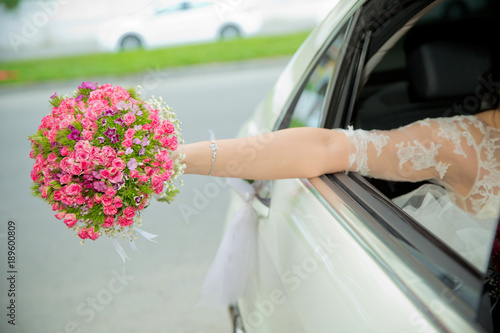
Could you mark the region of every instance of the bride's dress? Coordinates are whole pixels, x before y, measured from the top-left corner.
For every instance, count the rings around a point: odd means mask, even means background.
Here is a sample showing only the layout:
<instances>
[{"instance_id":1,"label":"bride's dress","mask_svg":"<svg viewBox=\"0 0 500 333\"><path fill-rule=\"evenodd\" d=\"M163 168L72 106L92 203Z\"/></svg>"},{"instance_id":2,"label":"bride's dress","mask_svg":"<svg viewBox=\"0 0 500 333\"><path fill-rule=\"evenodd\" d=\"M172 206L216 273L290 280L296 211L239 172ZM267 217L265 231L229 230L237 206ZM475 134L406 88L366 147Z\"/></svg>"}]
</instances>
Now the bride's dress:
<instances>
[{"instance_id":1,"label":"bride's dress","mask_svg":"<svg viewBox=\"0 0 500 333\"><path fill-rule=\"evenodd\" d=\"M490 127L474 116L458 116L449 118L426 119L392 131L337 130L343 132L348 136L350 144L350 170L359 172L366 176L382 179L401 181L417 181L428 180L433 183L422 186L414 191L394 199L395 203L422 225L481 271L486 272L500 210L500 130Z\"/></svg>"}]
</instances>

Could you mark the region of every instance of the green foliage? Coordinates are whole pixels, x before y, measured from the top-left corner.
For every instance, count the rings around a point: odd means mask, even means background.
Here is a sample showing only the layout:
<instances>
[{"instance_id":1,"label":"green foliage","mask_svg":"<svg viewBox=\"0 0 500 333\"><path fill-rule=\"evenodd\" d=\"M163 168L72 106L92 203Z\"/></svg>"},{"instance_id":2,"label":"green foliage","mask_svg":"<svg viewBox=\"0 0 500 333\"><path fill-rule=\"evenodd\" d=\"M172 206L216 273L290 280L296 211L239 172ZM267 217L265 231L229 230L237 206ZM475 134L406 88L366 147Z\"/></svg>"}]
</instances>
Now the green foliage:
<instances>
[{"instance_id":1,"label":"green foliage","mask_svg":"<svg viewBox=\"0 0 500 333\"><path fill-rule=\"evenodd\" d=\"M97 76L120 75L127 75L151 70L156 71L165 68L169 68L199 64L239 61L249 59L284 56L294 54L309 33L301 33L292 35L259 37L226 41L197 45L180 46L162 49L148 50L140 50L128 52L95 54L60 58L4 62L0 64L0 69L17 72L17 76L11 80L0 81L0 84L39 82L43 81L78 78L86 81Z\"/></svg>"},{"instance_id":2,"label":"green foliage","mask_svg":"<svg viewBox=\"0 0 500 333\"><path fill-rule=\"evenodd\" d=\"M4 5L8 10L11 10L17 8L20 2L20 0L0 0L0 4Z\"/></svg>"}]
</instances>

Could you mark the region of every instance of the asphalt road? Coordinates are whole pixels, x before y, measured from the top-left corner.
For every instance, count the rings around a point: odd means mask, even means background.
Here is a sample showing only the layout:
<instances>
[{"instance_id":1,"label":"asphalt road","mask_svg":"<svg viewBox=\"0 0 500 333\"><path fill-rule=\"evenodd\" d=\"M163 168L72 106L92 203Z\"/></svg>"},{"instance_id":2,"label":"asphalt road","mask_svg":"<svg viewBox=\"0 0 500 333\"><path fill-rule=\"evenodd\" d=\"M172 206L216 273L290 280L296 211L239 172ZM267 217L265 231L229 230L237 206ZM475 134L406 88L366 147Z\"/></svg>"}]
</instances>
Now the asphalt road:
<instances>
[{"instance_id":1,"label":"asphalt road","mask_svg":"<svg viewBox=\"0 0 500 333\"><path fill-rule=\"evenodd\" d=\"M49 112L48 98L54 93L70 94L83 79L70 82L51 83L18 88L0 88L0 130L2 163L0 163L0 220L0 332L55 332L206 332L229 333L231 328L226 309L198 307L201 285L221 238L229 192L223 189L194 215L184 218L179 209L181 203L192 207L195 193L212 180L201 176L185 176L183 190L172 205L153 202L144 215L143 230L159 235L157 244L141 239L136 242L140 251L134 252L125 243L130 259L124 265L109 240L104 238L81 245L78 238L53 216L52 209L44 202L30 195L32 161L28 156L30 147L27 137L36 131L42 117ZM107 82L126 86L143 85L146 95L162 96L177 113L183 124L183 137L189 142L208 139L208 129L213 129L218 138L232 137L273 85L288 59L225 65L214 65L164 72L153 69L143 74L130 77L92 79L101 83ZM16 253L14 267L8 268L7 245L8 221L14 221L10 228L15 234ZM12 298L15 302L15 326L8 323L9 306ZM9 289L15 292L15 298L7 295Z\"/></svg>"}]
</instances>

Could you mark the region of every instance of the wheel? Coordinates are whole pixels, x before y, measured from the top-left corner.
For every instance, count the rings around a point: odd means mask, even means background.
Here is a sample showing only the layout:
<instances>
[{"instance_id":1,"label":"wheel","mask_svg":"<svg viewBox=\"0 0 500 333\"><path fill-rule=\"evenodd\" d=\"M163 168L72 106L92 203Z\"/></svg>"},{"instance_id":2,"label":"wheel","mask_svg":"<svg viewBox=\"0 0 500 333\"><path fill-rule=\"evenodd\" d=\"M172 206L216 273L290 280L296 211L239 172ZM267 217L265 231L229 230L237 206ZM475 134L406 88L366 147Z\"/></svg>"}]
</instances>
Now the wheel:
<instances>
[{"instance_id":1,"label":"wheel","mask_svg":"<svg viewBox=\"0 0 500 333\"><path fill-rule=\"evenodd\" d=\"M121 50L133 50L138 49L142 47L142 43L140 39L136 36L132 35L127 35L122 38L120 45Z\"/></svg>"},{"instance_id":2,"label":"wheel","mask_svg":"<svg viewBox=\"0 0 500 333\"><path fill-rule=\"evenodd\" d=\"M228 25L229 26L225 26L220 32L220 38L225 40L234 39L240 37L240 31L236 26Z\"/></svg>"}]
</instances>

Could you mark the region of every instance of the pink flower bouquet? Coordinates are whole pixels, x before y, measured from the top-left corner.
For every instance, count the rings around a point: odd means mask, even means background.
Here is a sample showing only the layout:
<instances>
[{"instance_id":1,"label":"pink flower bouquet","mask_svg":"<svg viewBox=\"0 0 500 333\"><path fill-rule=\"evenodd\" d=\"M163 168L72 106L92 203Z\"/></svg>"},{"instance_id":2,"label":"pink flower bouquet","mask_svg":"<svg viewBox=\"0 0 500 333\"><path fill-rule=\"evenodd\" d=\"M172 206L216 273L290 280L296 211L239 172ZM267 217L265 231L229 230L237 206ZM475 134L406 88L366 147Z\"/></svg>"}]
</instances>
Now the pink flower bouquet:
<instances>
[{"instance_id":1,"label":"pink flower bouquet","mask_svg":"<svg viewBox=\"0 0 500 333\"><path fill-rule=\"evenodd\" d=\"M174 112L159 99L141 100L137 91L107 84L100 86L95 83L83 82L72 97L51 96L52 113L43 118L36 134L30 137L32 148L29 156L35 160L31 176L34 183L32 187L33 193L46 201L58 212L55 216L76 232L80 238L94 240L103 234L113 237L126 234L135 238L134 225L139 225L141 211L148 205L154 194L161 200L170 202L178 191L175 180L183 173L183 166L176 151L181 140L179 123Z\"/></svg>"}]
</instances>

